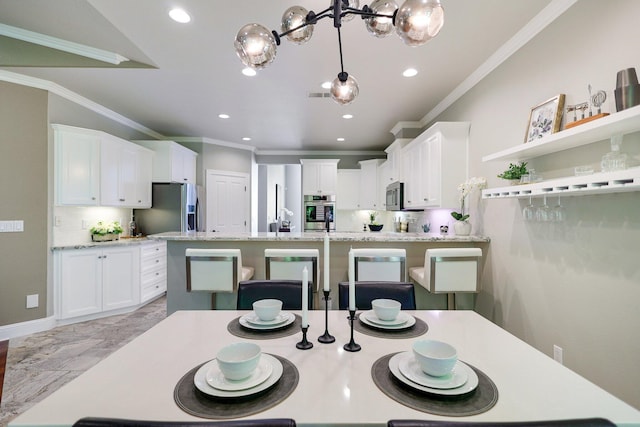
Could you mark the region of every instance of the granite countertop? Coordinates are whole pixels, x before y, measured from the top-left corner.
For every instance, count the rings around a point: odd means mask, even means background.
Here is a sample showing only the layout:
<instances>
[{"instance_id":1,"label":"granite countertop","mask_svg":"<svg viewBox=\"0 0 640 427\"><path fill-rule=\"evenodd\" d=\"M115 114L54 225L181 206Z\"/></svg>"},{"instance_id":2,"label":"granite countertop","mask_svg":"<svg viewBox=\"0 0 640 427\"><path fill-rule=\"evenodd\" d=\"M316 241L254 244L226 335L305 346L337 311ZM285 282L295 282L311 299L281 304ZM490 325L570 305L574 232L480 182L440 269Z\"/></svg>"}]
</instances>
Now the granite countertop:
<instances>
[{"instance_id":1,"label":"granite countertop","mask_svg":"<svg viewBox=\"0 0 640 427\"><path fill-rule=\"evenodd\" d=\"M156 240L179 241L324 241L325 232L280 232L236 233L212 232L189 232L185 233L175 232L167 232L148 236L149 239ZM489 238L485 236L459 236L436 233L410 233L388 232L329 232L330 241L346 241L397 242L490 242Z\"/></svg>"},{"instance_id":2,"label":"granite countertop","mask_svg":"<svg viewBox=\"0 0 640 427\"><path fill-rule=\"evenodd\" d=\"M58 250L71 249L78 249L95 248L102 247L125 246L138 245L154 241L145 237L139 237L131 238L125 237L118 240L109 241L101 242L87 242L74 244L60 245L51 247L52 251Z\"/></svg>"}]
</instances>

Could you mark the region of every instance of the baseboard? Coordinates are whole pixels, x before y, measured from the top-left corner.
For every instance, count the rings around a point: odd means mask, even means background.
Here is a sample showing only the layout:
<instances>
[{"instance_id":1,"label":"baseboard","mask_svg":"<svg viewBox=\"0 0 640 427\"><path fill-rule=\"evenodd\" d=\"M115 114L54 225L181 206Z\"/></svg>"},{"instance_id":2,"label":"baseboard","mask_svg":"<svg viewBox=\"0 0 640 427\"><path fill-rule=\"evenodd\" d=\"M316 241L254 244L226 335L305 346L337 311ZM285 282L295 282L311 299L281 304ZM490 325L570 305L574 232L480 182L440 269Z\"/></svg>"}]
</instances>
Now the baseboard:
<instances>
[{"instance_id":1,"label":"baseboard","mask_svg":"<svg viewBox=\"0 0 640 427\"><path fill-rule=\"evenodd\" d=\"M15 338L22 336L45 331L57 326L57 322L54 316L44 318L5 326L0 326L0 340Z\"/></svg>"}]
</instances>

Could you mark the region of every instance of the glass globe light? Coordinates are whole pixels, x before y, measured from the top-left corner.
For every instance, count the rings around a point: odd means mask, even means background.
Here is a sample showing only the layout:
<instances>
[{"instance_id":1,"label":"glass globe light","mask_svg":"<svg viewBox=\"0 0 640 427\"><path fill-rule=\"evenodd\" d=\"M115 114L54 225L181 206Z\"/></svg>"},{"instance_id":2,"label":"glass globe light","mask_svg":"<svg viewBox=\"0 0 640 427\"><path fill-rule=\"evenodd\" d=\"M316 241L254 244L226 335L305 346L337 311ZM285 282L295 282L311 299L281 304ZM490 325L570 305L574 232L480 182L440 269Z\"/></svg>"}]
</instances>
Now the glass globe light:
<instances>
[{"instance_id":1,"label":"glass globe light","mask_svg":"<svg viewBox=\"0 0 640 427\"><path fill-rule=\"evenodd\" d=\"M275 59L276 53L276 41L273 35L268 29L261 25L253 23L244 26L240 29L236 37L234 45L238 56L246 66L256 69L261 69L266 67Z\"/></svg>"},{"instance_id":2,"label":"glass globe light","mask_svg":"<svg viewBox=\"0 0 640 427\"><path fill-rule=\"evenodd\" d=\"M392 18L380 17L370 17L365 19L366 26L369 32L373 35L380 38L384 37L391 33L394 27ZM369 7L373 13L388 15L393 15L398 8L396 2L392 0L374 0Z\"/></svg>"},{"instance_id":3,"label":"glass globe light","mask_svg":"<svg viewBox=\"0 0 640 427\"><path fill-rule=\"evenodd\" d=\"M281 32L284 33L298 27L306 22L306 18L308 14L308 10L300 6L292 6L285 11L282 17ZM297 44L301 44L306 42L312 37L314 25L308 25L285 36L288 40Z\"/></svg>"},{"instance_id":4,"label":"glass globe light","mask_svg":"<svg viewBox=\"0 0 640 427\"><path fill-rule=\"evenodd\" d=\"M341 72L332 82L330 92L333 100L342 105L346 105L352 102L357 96L359 92L359 88L356 79L349 75L345 72Z\"/></svg>"},{"instance_id":5,"label":"glass globe light","mask_svg":"<svg viewBox=\"0 0 640 427\"><path fill-rule=\"evenodd\" d=\"M359 7L359 0L349 0L348 3L348 7L356 9L360 8ZM351 20L353 19L355 15L354 14L350 14L343 17L342 20L346 22ZM344 0L332 0L331 3L332 8L335 3L335 1L340 1L342 2ZM343 7L343 12L344 10L344 4Z\"/></svg>"},{"instance_id":6,"label":"glass globe light","mask_svg":"<svg viewBox=\"0 0 640 427\"><path fill-rule=\"evenodd\" d=\"M444 23L444 12L439 0L407 0L398 10L395 20L396 31L405 44L412 46L419 46L424 44L438 34Z\"/></svg>"}]
</instances>

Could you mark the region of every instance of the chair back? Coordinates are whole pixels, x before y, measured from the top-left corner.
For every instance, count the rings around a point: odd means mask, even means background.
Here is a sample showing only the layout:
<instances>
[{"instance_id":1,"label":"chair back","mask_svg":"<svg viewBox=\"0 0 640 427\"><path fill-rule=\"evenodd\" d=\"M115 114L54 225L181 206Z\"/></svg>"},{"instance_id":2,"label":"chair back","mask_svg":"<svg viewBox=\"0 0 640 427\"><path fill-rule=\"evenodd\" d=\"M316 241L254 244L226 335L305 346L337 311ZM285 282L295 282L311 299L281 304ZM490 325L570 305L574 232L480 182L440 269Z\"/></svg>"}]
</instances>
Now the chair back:
<instances>
[{"instance_id":1,"label":"chair back","mask_svg":"<svg viewBox=\"0 0 640 427\"><path fill-rule=\"evenodd\" d=\"M355 268L355 281L383 281L402 282L406 281L407 274L406 269L406 249L380 248L360 248L358 249L353 249Z\"/></svg>"},{"instance_id":2,"label":"chair back","mask_svg":"<svg viewBox=\"0 0 640 427\"><path fill-rule=\"evenodd\" d=\"M242 264L241 253L239 249L198 249L188 248L185 253L186 257L186 286L188 292L202 291L209 292L233 292L238 282L242 276Z\"/></svg>"},{"instance_id":3,"label":"chair back","mask_svg":"<svg viewBox=\"0 0 640 427\"><path fill-rule=\"evenodd\" d=\"M390 282L360 281L355 283L356 306L358 310L368 310L372 309L371 300L383 298L396 300L400 302L402 310L416 310L416 306L414 285L409 282ZM344 310L348 309L349 301L348 290L349 286L349 282L340 282L338 287L339 309Z\"/></svg>"},{"instance_id":4,"label":"chair back","mask_svg":"<svg viewBox=\"0 0 640 427\"><path fill-rule=\"evenodd\" d=\"M292 419L269 419L214 421L152 421L110 418L86 417L75 422L73 427L177 427L181 426L220 427L296 427L296 422Z\"/></svg>"},{"instance_id":5,"label":"chair back","mask_svg":"<svg viewBox=\"0 0 640 427\"><path fill-rule=\"evenodd\" d=\"M307 267L309 280L315 289L319 284L319 272L318 268L319 250L315 249L264 249L266 280L278 280L282 279L289 280L298 280L302 275L303 268Z\"/></svg>"},{"instance_id":6,"label":"chair back","mask_svg":"<svg viewBox=\"0 0 640 427\"><path fill-rule=\"evenodd\" d=\"M282 309L287 310L302 310L302 280L249 280L247 281L242 281L238 284L237 307L238 310L253 310L252 303L262 299L268 299L272 298L281 300L283 303ZM308 281L308 305L309 309L313 309L313 292L312 283Z\"/></svg>"},{"instance_id":7,"label":"chair back","mask_svg":"<svg viewBox=\"0 0 640 427\"><path fill-rule=\"evenodd\" d=\"M540 421L525 421L503 422L476 422L454 421L415 420L389 420L386 427L491 427L584 427L611 427L616 425L609 420L602 418L586 418L584 419L548 420Z\"/></svg>"},{"instance_id":8,"label":"chair back","mask_svg":"<svg viewBox=\"0 0 640 427\"><path fill-rule=\"evenodd\" d=\"M2 393L5 373L7 356L8 352L9 340L0 341L0 403L2 400Z\"/></svg>"}]
</instances>

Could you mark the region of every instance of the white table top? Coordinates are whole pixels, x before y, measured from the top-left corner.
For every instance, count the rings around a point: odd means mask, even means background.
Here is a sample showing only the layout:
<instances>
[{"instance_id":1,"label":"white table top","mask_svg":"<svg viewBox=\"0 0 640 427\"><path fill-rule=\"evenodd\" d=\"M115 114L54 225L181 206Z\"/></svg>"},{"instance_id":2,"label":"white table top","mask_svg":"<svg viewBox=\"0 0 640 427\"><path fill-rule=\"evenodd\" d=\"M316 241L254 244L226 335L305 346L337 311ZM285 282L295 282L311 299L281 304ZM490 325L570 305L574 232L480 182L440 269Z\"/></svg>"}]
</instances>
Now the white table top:
<instances>
[{"instance_id":1,"label":"white table top","mask_svg":"<svg viewBox=\"0 0 640 427\"><path fill-rule=\"evenodd\" d=\"M179 311L164 320L11 422L8 426L71 425L79 418L89 416L161 420L201 420L182 411L173 400L174 387L184 374L196 366L213 358L221 346L244 340L230 334L226 329L228 322L247 312L223 311ZM622 425L640 425L640 412L515 337L472 311L419 311L411 313L427 322L430 330L422 337L447 341L457 348L459 357L482 371L493 380L499 391L498 403L487 412L470 417L454 418L459 421L502 421L604 417ZM350 340L346 312L330 311L329 332L337 338L334 344L319 344L316 339L324 332L324 311L314 311L309 314L309 339L315 344L311 350L299 350L294 346L301 338L301 333L282 338L256 341L263 351L285 357L297 366L300 376L297 388L285 401L270 409L247 418L293 417L299 425L385 425L390 418L448 419L408 408L384 395L373 382L370 371L373 363L382 356L399 351L408 351L416 339L386 339L355 333L355 341L362 346L361 352L351 353L343 350L343 345Z\"/></svg>"}]
</instances>

